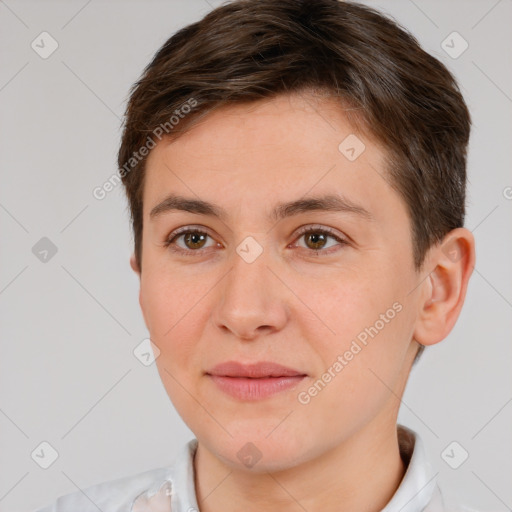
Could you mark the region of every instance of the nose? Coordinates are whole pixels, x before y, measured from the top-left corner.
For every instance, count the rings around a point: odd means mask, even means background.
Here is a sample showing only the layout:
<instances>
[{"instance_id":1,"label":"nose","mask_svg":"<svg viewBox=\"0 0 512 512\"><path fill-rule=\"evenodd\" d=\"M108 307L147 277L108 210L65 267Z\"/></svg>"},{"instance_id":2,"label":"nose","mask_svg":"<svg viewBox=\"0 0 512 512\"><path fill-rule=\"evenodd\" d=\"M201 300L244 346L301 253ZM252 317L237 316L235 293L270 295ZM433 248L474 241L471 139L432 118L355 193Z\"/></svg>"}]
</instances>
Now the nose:
<instances>
[{"instance_id":1,"label":"nose","mask_svg":"<svg viewBox=\"0 0 512 512\"><path fill-rule=\"evenodd\" d=\"M212 313L212 321L216 327L241 340L254 340L263 335L280 331L285 326L289 316L288 302L291 294L276 276L276 270L269 267L270 259L265 257L265 253L261 254L256 260L250 263L235 253L232 259L232 265L227 273L215 289L215 303Z\"/></svg>"}]
</instances>

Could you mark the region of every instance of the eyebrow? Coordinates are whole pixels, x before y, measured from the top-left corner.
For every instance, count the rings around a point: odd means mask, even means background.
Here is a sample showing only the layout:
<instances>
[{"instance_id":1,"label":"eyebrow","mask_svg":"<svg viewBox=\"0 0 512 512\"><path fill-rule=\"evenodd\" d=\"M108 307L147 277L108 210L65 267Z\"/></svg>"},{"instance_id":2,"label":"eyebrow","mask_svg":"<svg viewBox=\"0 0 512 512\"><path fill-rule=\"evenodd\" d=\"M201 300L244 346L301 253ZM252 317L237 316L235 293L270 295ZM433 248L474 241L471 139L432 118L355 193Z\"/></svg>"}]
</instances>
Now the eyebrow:
<instances>
[{"instance_id":1,"label":"eyebrow","mask_svg":"<svg viewBox=\"0 0 512 512\"><path fill-rule=\"evenodd\" d=\"M344 197L334 194L329 195L308 197L289 202L281 203L277 204L271 212L269 216L271 220L276 221L289 217L309 212L316 211L341 212L353 214L369 220L374 221L374 217L368 210ZM229 216L226 210L215 204L199 199L185 197L174 194L170 194L162 201L153 208L150 213L150 219L154 219L163 214L172 211L183 211L195 214L210 216L226 221Z\"/></svg>"}]
</instances>

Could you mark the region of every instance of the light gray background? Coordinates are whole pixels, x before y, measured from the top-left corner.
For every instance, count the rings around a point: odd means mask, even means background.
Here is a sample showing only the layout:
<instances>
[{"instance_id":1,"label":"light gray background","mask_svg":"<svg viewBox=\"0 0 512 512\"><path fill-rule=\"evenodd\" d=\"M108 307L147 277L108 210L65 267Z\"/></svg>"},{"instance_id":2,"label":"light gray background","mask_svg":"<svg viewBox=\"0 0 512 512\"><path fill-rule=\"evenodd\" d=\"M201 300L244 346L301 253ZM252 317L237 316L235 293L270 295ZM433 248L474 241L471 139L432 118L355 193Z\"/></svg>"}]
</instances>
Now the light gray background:
<instances>
[{"instance_id":1,"label":"light gray background","mask_svg":"<svg viewBox=\"0 0 512 512\"><path fill-rule=\"evenodd\" d=\"M1 256L0 265L1 348L0 369L0 511L27 511L54 501L57 496L97 483L169 464L178 448L193 436L172 407L154 365L146 367L133 356L133 349L148 335L137 304L138 282L128 263L132 245L127 206L120 186L99 202L91 193L115 172L121 119L128 90L160 45L179 28L204 16L217 3L212 0L154 1L44 1L2 0L0 4L0 163L2 171L0 197ZM468 165L469 181L467 227L474 232L477 243L477 262L460 319L446 341L425 351L419 366L414 369L405 394L399 420L421 434L443 487L480 510L503 511L512 508L512 448L511 323L512 199L511 153L512 71L512 0L451 1L385 0L367 3L391 14L417 37L424 48L447 64L459 80L474 120ZM469 452L469 459L455 471L439 455L454 439ZM59 458L46 471L34 462L30 454L45 440L59 452ZM457 60L449 57L440 44L452 31L458 31L470 46ZM46 61L31 48L32 41L46 30L60 46ZM40 262L31 249L42 237L48 237L59 250L47 263Z\"/></svg>"}]
</instances>

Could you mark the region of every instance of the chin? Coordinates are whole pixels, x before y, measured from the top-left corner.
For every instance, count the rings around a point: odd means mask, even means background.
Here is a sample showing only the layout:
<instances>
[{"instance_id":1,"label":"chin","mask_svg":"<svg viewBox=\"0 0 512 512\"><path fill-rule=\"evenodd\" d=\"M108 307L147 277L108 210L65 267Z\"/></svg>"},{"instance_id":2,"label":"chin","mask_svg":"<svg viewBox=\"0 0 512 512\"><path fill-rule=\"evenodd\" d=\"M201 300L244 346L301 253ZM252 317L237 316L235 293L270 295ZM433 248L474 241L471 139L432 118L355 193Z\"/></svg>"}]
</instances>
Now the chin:
<instances>
[{"instance_id":1,"label":"chin","mask_svg":"<svg viewBox=\"0 0 512 512\"><path fill-rule=\"evenodd\" d=\"M251 429L241 429L239 434L233 434L233 438L224 435L223 441L219 442L218 436L204 444L225 464L235 470L244 470L256 473L276 472L293 467L308 459L308 453L315 450L312 448L308 449L304 441L309 436L301 436L297 432L294 437L291 432L284 429L278 433L276 429L269 435L272 429Z\"/></svg>"}]
</instances>

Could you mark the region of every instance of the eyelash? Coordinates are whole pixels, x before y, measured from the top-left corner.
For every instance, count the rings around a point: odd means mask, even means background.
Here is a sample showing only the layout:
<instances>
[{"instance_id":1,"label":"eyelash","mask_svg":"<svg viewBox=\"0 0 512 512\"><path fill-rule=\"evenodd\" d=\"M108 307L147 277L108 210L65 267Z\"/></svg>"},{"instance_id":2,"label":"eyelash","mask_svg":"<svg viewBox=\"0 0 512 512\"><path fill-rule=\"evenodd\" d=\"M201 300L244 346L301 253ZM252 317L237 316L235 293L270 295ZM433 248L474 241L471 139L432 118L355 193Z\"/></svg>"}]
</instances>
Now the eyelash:
<instances>
[{"instance_id":1,"label":"eyelash","mask_svg":"<svg viewBox=\"0 0 512 512\"><path fill-rule=\"evenodd\" d=\"M188 249L177 248L174 242L180 236L187 234L204 234L211 237L208 232L197 228L188 227L184 227L170 234L168 238L164 243L163 246L176 253L188 256L194 256L207 249L192 250ZM297 240L301 237L310 233L326 235L340 243L340 245L348 245L348 241L336 235L334 231L328 228L311 226L302 227L297 234ZM316 255L327 255L332 253L334 248L324 249L306 249L306 250Z\"/></svg>"}]
</instances>

